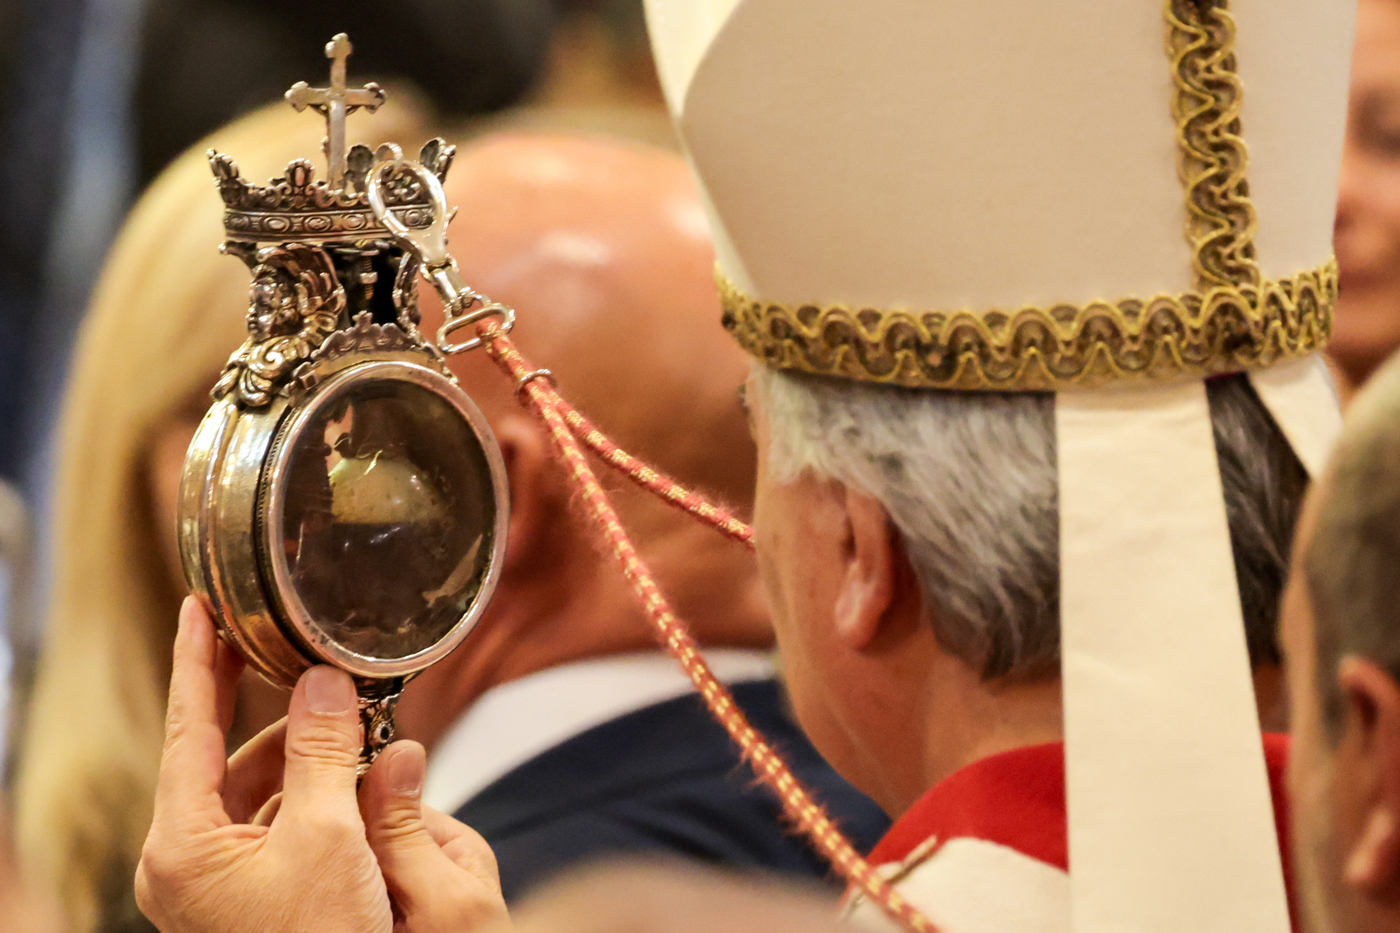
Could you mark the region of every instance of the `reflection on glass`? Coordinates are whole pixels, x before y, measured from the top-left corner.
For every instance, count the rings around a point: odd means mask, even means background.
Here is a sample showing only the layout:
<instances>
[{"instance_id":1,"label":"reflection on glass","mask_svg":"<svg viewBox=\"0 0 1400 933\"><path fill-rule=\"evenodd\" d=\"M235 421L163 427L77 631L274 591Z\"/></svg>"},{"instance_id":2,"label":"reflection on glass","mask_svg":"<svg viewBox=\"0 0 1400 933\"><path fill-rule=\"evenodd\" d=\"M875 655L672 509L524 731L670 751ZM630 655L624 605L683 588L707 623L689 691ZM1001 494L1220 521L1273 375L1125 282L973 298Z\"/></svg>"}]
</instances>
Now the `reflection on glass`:
<instances>
[{"instance_id":1,"label":"reflection on glass","mask_svg":"<svg viewBox=\"0 0 1400 933\"><path fill-rule=\"evenodd\" d=\"M294 586L314 624L332 641L362 656L391 660L412 655L438 642L463 616L480 588L492 551L495 508L488 463L471 428L451 405L434 393L411 383L380 381L352 387L322 407L293 442L285 489L283 547Z\"/></svg>"}]
</instances>

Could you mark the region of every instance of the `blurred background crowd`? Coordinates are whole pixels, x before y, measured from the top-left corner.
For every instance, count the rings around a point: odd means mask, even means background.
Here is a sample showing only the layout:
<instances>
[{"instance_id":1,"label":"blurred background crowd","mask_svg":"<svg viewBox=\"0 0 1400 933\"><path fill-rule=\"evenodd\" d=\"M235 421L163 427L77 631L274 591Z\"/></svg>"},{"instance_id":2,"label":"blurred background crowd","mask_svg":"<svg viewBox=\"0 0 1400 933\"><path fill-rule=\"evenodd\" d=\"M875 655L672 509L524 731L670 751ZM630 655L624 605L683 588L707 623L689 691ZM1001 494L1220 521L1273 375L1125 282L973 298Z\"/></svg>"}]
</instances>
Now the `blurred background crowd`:
<instances>
[{"instance_id":1,"label":"blurred background crowd","mask_svg":"<svg viewBox=\"0 0 1400 933\"><path fill-rule=\"evenodd\" d=\"M324 82L326 39L344 30L354 42L350 80L384 83L392 101L379 116L351 122L351 141L397 139L408 147L438 133L461 145L500 130L582 133L673 151L676 147L647 46L640 0L0 0L0 309L0 700L6 788L24 787L26 732L53 736L72 707L88 704L91 734L63 737L86 758L42 753L67 776L150 772L159 750L163 678L181 585L168 526L180 458L221 362L239 343L247 273L240 263L217 256L219 204L201 150L210 135L259 182L278 172L291 157L314 155L324 127L277 102L294 81ZM1362 4L1336 233L1343 291L1331 353L1344 396L1400 345L1400 3ZM42 801L33 787L62 780L30 777L27 802L5 808L23 822L23 808L70 807L73 830L45 857L75 872L142 837L144 810L122 825L118 791ZM743 452L715 473L689 451L651 450L736 501L751 484L752 452ZM42 651L63 653L79 679L39 683ZM118 930L126 921L92 905L67 925ZM747 444L726 410L711 425L734 450ZM613 386L592 399L581 375L580 408L606 407ZM765 637L725 632L717 643L762 646ZM527 148L497 152L507 162L540 157ZM551 241L574 261L587 263L574 242ZM97 889L94 903L125 899ZM663 294L678 278L649 282ZM580 210L607 213L584 197ZM207 201L197 219L185 207ZM699 209L685 216L704 229Z\"/></svg>"},{"instance_id":2,"label":"blurred background crowd","mask_svg":"<svg viewBox=\"0 0 1400 933\"><path fill-rule=\"evenodd\" d=\"M0 545L0 616L8 623L5 668L26 683L40 639L52 553L47 515L57 466L54 437L76 334L108 249L129 207L158 174L185 149L233 119L279 98L295 80L324 81L323 44L335 31L348 31L356 47L350 68L355 81L376 79L390 87L395 105L412 107L423 126L458 140L500 125L580 127L673 146L647 46L640 0L419 0L390 4L350 0L89 0L5 0L0 5L0 75L4 75L0 185L7 208L0 223Z\"/></svg>"},{"instance_id":3,"label":"blurred background crowd","mask_svg":"<svg viewBox=\"0 0 1400 933\"><path fill-rule=\"evenodd\" d=\"M152 776L171 627L183 586L164 524L190 422L204 409L210 380L240 340L248 274L239 262L217 256L219 201L202 154L210 134L243 117L219 141L257 182L273 177L294 157L315 157L325 124L279 102L294 81L326 82L325 42L338 31L352 36L351 82L380 81L391 101L378 117L352 117L351 141L396 140L413 149L433 134L461 143L499 129L583 131L672 150L676 148L647 47L641 0L297 0L0 0L0 190L0 416L0 739L8 803L0 811L0 846L8 846L19 811L68 813L71 822L22 860L46 862L41 871L84 888L77 900L64 892L63 926L113 929L134 922L126 875L146 816L124 816L132 788ZM31 807L13 804L24 734L34 719L61 719L70 703L90 709L92 730L62 741L54 771L29 779ZM132 208L168 168L168 176L127 230L122 275L98 288L105 261ZM48 701L33 703L41 649L66 657L49 676ZM0 899L17 905L13 877L0 877ZM59 617L78 622L56 634L46 620ZM0 927L33 919L0 911Z\"/></svg>"}]
</instances>

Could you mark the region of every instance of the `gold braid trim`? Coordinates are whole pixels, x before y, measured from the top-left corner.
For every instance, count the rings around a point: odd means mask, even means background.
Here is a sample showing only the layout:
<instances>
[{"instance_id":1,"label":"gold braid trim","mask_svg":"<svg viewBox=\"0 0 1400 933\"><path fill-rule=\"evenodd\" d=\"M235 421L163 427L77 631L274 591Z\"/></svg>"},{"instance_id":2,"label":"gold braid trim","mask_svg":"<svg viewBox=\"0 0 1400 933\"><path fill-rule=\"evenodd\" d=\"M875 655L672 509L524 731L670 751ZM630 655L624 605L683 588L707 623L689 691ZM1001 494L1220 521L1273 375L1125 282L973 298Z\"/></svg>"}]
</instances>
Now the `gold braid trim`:
<instances>
[{"instance_id":1,"label":"gold braid trim","mask_svg":"<svg viewBox=\"0 0 1400 933\"><path fill-rule=\"evenodd\" d=\"M1055 390L1139 378L1164 379L1258 368L1321 349L1329 339L1337 289L1337 265L1333 262L1257 288L1224 286L1197 293L1044 308L1026 307L1014 312L917 312L806 305L795 307L752 299L718 274L724 324L745 350L771 367L916 388L972 390Z\"/></svg>"},{"instance_id":2,"label":"gold braid trim","mask_svg":"<svg viewBox=\"0 0 1400 933\"><path fill-rule=\"evenodd\" d=\"M1252 241L1258 221L1247 191L1248 152L1240 128L1241 85L1236 75L1235 24L1223 0L1164 0L1174 89L1172 109L1178 128L1179 171L1186 196L1186 235L1193 251L1198 290L1181 294L1001 311L909 311L808 304L796 307L751 298L717 272L726 326L747 351L771 367L916 388L971 390L1052 390L1140 379L1162 380L1260 368L1322 349L1330 337L1338 286L1336 260L1278 281L1262 281Z\"/></svg>"},{"instance_id":3,"label":"gold braid trim","mask_svg":"<svg viewBox=\"0 0 1400 933\"><path fill-rule=\"evenodd\" d=\"M1258 223L1246 180L1249 156L1241 131L1240 112L1243 90L1236 73L1235 22L1224 0L1166 0L1165 15L1169 27L1167 43L1175 89L1171 110L1178 126L1178 172L1185 191L1187 212L1186 236L1192 247L1198 288L1258 285L1261 277L1256 261L1253 240Z\"/></svg>"}]
</instances>

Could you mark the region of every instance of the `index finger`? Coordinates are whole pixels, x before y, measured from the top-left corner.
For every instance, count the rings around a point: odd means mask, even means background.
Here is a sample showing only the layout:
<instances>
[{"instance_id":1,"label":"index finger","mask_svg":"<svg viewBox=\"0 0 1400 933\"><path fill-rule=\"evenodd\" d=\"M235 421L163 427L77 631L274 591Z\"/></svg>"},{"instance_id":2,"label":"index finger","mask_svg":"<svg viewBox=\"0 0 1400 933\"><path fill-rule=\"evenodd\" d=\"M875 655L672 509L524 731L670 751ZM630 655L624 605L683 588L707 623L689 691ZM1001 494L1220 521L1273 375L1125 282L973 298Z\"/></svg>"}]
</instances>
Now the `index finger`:
<instances>
[{"instance_id":1,"label":"index finger","mask_svg":"<svg viewBox=\"0 0 1400 933\"><path fill-rule=\"evenodd\" d=\"M221 796L230 819L238 823L248 823L273 796L282 790L287 721L286 717L267 727L237 750L228 760Z\"/></svg>"},{"instance_id":2,"label":"index finger","mask_svg":"<svg viewBox=\"0 0 1400 933\"><path fill-rule=\"evenodd\" d=\"M166 732L154 807L154 824L177 827L181 834L199 834L231 823L224 810L220 792L225 770L225 736L220 723L217 637L209 617L193 595L183 602L175 642L166 724Z\"/></svg>"}]
</instances>

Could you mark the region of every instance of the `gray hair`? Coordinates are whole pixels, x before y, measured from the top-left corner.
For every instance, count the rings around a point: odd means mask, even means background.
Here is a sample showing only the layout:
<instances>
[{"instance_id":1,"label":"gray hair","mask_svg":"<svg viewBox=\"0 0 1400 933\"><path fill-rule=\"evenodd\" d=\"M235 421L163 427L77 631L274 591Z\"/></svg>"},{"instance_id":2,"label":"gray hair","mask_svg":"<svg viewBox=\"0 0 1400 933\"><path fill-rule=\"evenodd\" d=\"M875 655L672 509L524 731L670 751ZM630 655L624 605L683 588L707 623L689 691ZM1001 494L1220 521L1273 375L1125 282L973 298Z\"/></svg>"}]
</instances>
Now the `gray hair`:
<instances>
[{"instance_id":1,"label":"gray hair","mask_svg":"<svg viewBox=\"0 0 1400 933\"><path fill-rule=\"evenodd\" d=\"M1331 464L1327 482L1322 487L1315 528L1300 561L1314 616L1318 686L1325 726L1334 738L1340 734L1344 708L1335 672L1342 656L1356 655L1372 660L1400 681L1400 358L1393 357L1351 405L1344 434Z\"/></svg>"},{"instance_id":2,"label":"gray hair","mask_svg":"<svg viewBox=\"0 0 1400 933\"><path fill-rule=\"evenodd\" d=\"M941 647L980 670L984 678L1032 679L1057 674L1059 659L1059 522L1054 397L1051 393L986 393L915 390L758 369L757 386L767 410L771 442L769 465L773 480L786 483L806 470L863 491L880 501L900 534ZM1294 521L1307 483L1306 473L1243 375L1210 380L1208 392L1251 660L1277 662L1276 619Z\"/></svg>"}]
</instances>

